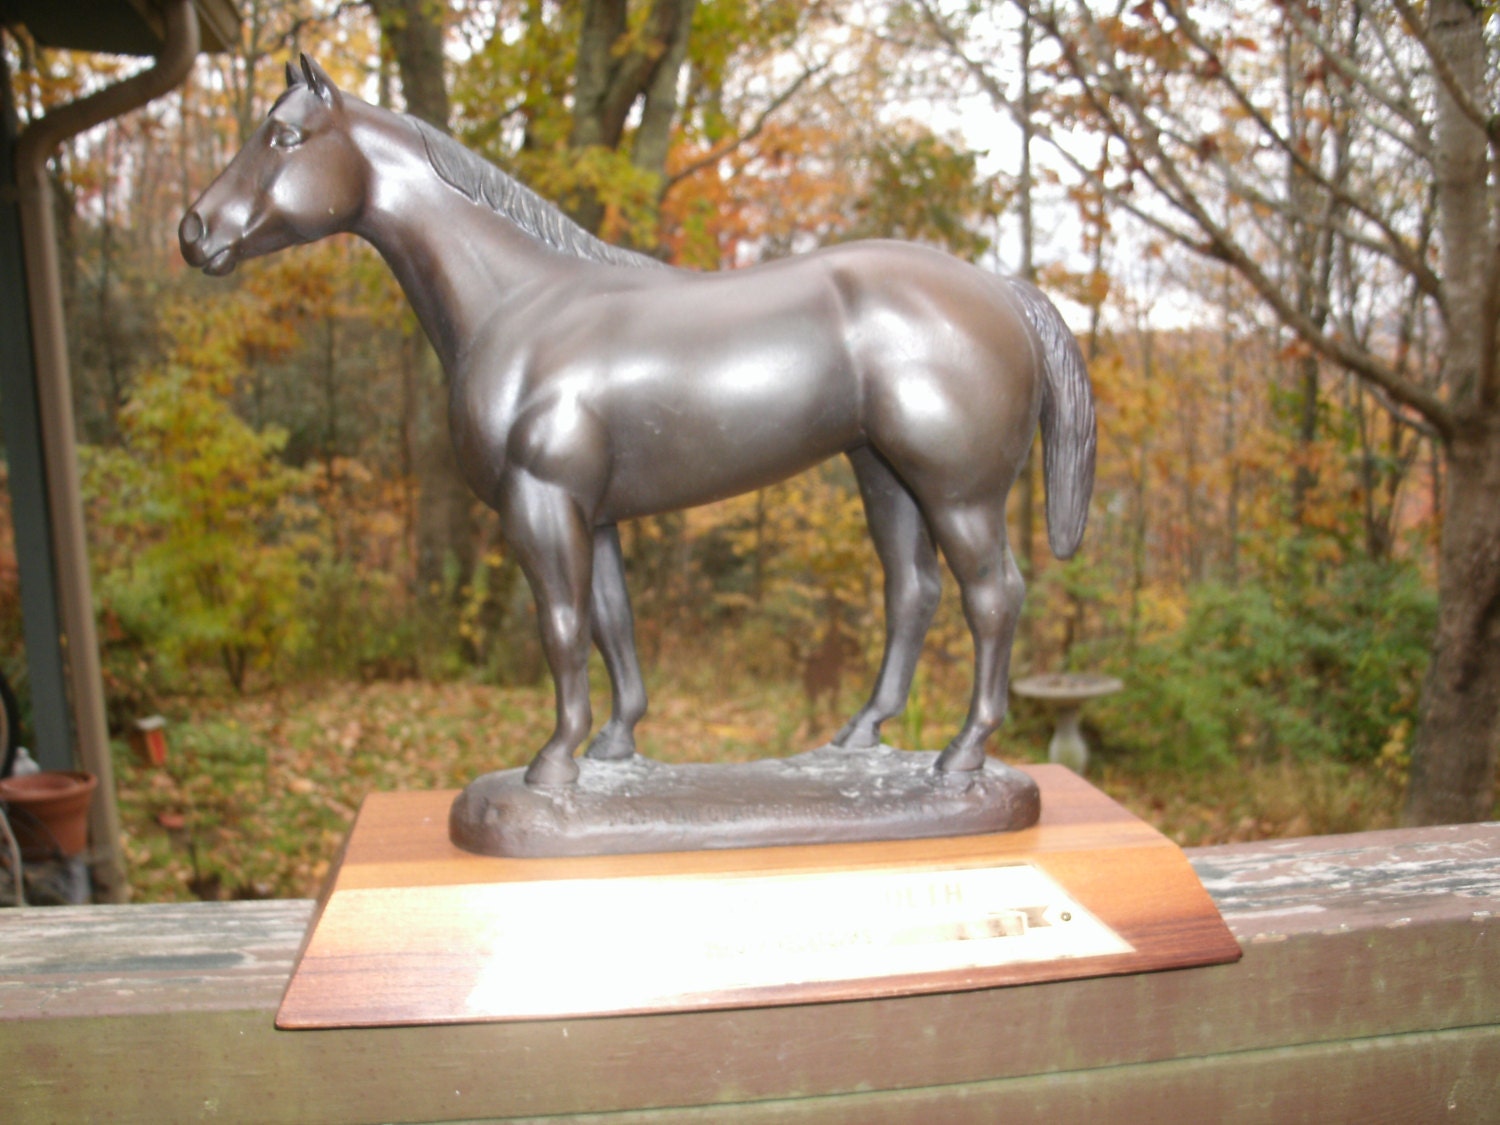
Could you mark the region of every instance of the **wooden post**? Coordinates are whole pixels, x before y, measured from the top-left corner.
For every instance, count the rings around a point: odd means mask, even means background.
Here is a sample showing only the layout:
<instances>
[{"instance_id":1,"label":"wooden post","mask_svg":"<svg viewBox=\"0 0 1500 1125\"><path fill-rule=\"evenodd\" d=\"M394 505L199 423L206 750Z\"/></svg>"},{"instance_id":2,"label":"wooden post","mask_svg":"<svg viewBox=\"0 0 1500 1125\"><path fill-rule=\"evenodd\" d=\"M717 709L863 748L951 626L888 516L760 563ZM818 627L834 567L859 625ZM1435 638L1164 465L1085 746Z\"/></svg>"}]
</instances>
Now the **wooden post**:
<instances>
[{"instance_id":1,"label":"wooden post","mask_svg":"<svg viewBox=\"0 0 1500 1125\"><path fill-rule=\"evenodd\" d=\"M52 526L42 422L36 383L14 159L14 104L9 72L0 58L0 395L5 407L0 412L8 461L29 681L33 701L34 729L29 735L32 752L44 769L70 769L74 764L74 737L67 691L67 671L59 609L58 577L52 554Z\"/></svg>"}]
</instances>

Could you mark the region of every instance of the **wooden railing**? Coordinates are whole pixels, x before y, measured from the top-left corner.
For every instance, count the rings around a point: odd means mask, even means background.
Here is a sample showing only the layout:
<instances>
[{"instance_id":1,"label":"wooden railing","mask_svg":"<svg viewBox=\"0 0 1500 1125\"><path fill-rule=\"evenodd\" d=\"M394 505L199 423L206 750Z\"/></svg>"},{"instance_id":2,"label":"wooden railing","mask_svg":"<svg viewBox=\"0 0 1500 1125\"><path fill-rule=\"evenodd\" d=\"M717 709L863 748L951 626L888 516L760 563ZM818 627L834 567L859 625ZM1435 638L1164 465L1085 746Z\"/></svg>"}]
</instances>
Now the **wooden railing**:
<instances>
[{"instance_id":1,"label":"wooden railing","mask_svg":"<svg viewBox=\"0 0 1500 1125\"><path fill-rule=\"evenodd\" d=\"M0 1119L8 1122L137 1121L357 1122L464 1121L610 1114L608 1122L1129 1122L1496 1122L1500 1109L1500 823L1271 842L1192 850L1189 857L1245 952L1240 963L1199 969L872 1001L588 1020L309 1032L277 1031L274 1014L313 906L304 901L0 911Z\"/></svg>"}]
</instances>

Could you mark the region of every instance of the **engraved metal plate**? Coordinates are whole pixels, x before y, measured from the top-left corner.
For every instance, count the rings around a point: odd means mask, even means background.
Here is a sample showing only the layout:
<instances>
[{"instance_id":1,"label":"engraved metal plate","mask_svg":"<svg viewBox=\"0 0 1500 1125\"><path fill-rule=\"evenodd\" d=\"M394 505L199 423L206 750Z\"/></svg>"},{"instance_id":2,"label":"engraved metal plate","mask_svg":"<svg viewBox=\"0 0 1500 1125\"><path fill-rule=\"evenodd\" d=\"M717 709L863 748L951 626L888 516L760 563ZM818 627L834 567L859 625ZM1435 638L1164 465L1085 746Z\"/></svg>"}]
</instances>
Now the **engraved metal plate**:
<instances>
[{"instance_id":1,"label":"engraved metal plate","mask_svg":"<svg viewBox=\"0 0 1500 1125\"><path fill-rule=\"evenodd\" d=\"M493 912L485 958L465 1004L471 1018L516 1018L706 1005L721 997L809 984L919 976L1020 963L1130 953L1132 948L1039 869L1024 864L999 867L895 870L745 877L582 880L488 886Z\"/></svg>"}]
</instances>

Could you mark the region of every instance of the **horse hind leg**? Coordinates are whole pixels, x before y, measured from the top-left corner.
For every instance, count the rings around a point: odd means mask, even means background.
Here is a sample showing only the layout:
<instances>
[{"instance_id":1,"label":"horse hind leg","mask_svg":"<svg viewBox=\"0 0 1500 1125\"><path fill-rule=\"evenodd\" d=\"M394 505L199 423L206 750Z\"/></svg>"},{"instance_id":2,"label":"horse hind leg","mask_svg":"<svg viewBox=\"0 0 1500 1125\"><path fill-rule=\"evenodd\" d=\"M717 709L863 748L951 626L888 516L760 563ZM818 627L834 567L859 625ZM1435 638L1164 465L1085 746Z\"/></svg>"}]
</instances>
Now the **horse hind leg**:
<instances>
[{"instance_id":1,"label":"horse hind leg","mask_svg":"<svg viewBox=\"0 0 1500 1125\"><path fill-rule=\"evenodd\" d=\"M612 686L612 716L590 743L585 756L597 760L626 760L635 754L634 728L647 710L647 699L635 645L633 619L624 573L623 561L617 526L610 525L594 531L594 564L591 598L591 625L594 643L601 652Z\"/></svg>"},{"instance_id":2,"label":"horse hind leg","mask_svg":"<svg viewBox=\"0 0 1500 1125\"><path fill-rule=\"evenodd\" d=\"M964 613L974 641L975 675L971 707L963 728L938 757L937 769L948 772L976 771L984 767L986 739L998 728L1007 711L1010 654L1025 592L1025 583L1007 544L1003 495L998 502L979 502L928 511L934 532L960 588Z\"/></svg>"},{"instance_id":3,"label":"horse hind leg","mask_svg":"<svg viewBox=\"0 0 1500 1125\"><path fill-rule=\"evenodd\" d=\"M930 534L916 500L894 471L873 451L863 447L848 454L856 474L870 531L885 574L886 636L881 666L869 701L833 739L835 745L851 748L873 747L880 742L880 724L900 713L907 704L916 663L941 596L941 574Z\"/></svg>"}]
</instances>

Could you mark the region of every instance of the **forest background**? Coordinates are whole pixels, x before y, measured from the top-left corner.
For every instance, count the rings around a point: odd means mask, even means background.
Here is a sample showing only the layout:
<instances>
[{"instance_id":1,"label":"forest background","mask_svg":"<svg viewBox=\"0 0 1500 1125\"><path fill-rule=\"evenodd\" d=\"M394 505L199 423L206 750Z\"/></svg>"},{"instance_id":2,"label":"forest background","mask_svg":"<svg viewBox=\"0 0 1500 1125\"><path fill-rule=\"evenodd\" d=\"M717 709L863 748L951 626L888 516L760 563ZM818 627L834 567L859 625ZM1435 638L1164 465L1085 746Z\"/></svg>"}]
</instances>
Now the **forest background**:
<instances>
[{"instance_id":1,"label":"forest background","mask_svg":"<svg viewBox=\"0 0 1500 1125\"><path fill-rule=\"evenodd\" d=\"M181 213L250 135L285 84L283 65L306 50L346 89L445 128L604 236L692 269L734 268L850 238L893 237L928 242L993 270L1033 277L1063 305L1087 353L1100 407L1099 474L1084 551L1064 565L1045 552L1038 465L1012 494L1011 539L1030 587L1014 668L1114 672L1127 688L1089 711L1099 782L1185 843L1494 816L1500 709L1500 381L1494 365L1500 306L1500 89L1496 6L1462 1L1293 3L792 3L779 0L243 0L239 48L201 61L183 90L69 144L53 164L94 580L113 733L158 710L173 719L169 768L149 770L120 753L120 789L137 889L150 896L311 893L360 796L372 786L452 784L527 759L549 729L550 695L527 588L489 513L458 482L447 443L444 377L384 263L351 237L302 248L209 280L183 266L174 235ZM857 705L879 659L882 593L851 473L842 461L749 497L627 525L624 547L653 701L642 749L695 758L791 753L823 741ZM968 636L949 588L894 743L933 746L955 729L967 700ZM26 119L140 64L41 50L22 33L4 38L4 65ZM0 519L0 662L25 687L9 518ZM999 752L1031 759L1045 753L1047 718L1019 700Z\"/></svg>"}]
</instances>

